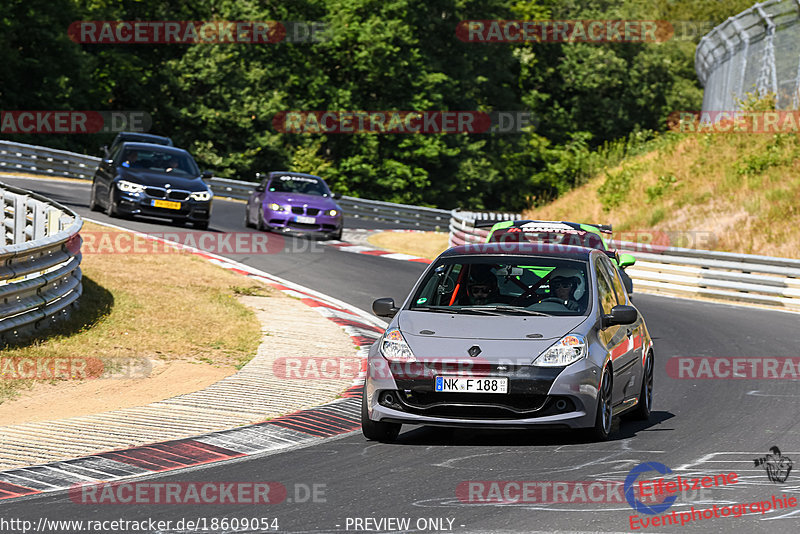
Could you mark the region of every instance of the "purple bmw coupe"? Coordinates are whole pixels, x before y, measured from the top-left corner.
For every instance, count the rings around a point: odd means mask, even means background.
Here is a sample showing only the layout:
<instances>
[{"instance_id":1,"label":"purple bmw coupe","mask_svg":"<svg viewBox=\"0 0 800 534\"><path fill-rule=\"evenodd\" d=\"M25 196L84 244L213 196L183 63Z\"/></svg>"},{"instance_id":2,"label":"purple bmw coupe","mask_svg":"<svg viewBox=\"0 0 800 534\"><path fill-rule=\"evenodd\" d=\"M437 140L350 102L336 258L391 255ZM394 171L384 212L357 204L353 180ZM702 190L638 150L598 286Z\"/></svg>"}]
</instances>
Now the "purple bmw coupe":
<instances>
[{"instance_id":1,"label":"purple bmw coupe","mask_svg":"<svg viewBox=\"0 0 800 534\"><path fill-rule=\"evenodd\" d=\"M254 227L264 231L275 230L287 232L299 232L323 235L332 239L341 239L343 224L342 210L334 199L340 197L331 192L324 180L313 175L291 172L275 171L268 174L255 189L248 199L245 216L245 226Z\"/></svg>"}]
</instances>

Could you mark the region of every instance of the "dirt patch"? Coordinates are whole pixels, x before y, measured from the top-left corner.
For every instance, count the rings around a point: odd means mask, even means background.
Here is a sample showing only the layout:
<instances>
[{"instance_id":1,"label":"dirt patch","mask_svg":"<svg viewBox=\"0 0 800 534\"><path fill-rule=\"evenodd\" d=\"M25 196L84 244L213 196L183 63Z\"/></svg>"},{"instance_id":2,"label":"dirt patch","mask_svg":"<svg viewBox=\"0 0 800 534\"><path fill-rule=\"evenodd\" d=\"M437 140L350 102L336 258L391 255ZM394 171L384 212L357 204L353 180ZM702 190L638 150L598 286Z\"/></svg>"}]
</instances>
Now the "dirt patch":
<instances>
[{"instance_id":1,"label":"dirt patch","mask_svg":"<svg viewBox=\"0 0 800 534\"><path fill-rule=\"evenodd\" d=\"M55 383L37 383L27 390L21 391L18 398L0 403L0 420L5 425L42 421L94 414L117 409L139 406L202 389L236 372L236 368L177 361L156 362L149 377L137 379L101 379L75 382L63 381Z\"/></svg>"}]
</instances>

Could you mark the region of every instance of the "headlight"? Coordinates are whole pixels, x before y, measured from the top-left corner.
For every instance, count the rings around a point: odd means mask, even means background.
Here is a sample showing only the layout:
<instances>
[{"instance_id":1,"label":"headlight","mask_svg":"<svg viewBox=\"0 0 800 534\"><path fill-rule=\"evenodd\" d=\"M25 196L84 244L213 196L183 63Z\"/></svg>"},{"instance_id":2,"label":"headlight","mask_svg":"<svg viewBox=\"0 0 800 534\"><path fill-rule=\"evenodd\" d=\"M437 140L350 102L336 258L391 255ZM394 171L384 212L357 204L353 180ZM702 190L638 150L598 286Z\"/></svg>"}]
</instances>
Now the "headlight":
<instances>
[{"instance_id":1,"label":"headlight","mask_svg":"<svg viewBox=\"0 0 800 534\"><path fill-rule=\"evenodd\" d=\"M205 191L200 191L202 192L194 192L190 194L190 198L197 201L209 201L213 195L209 192Z\"/></svg>"},{"instance_id":2,"label":"headlight","mask_svg":"<svg viewBox=\"0 0 800 534\"><path fill-rule=\"evenodd\" d=\"M144 191L145 186L124 180L119 180L116 184L117 188L124 192L133 193L138 193Z\"/></svg>"},{"instance_id":3,"label":"headlight","mask_svg":"<svg viewBox=\"0 0 800 534\"><path fill-rule=\"evenodd\" d=\"M382 355L390 362L416 362L416 359L407 343L404 339L399 329L393 328L385 333L381 342L380 350Z\"/></svg>"},{"instance_id":4,"label":"headlight","mask_svg":"<svg viewBox=\"0 0 800 534\"><path fill-rule=\"evenodd\" d=\"M280 212L289 211L289 208L284 206L279 205L275 203L268 204L268 208L273 211Z\"/></svg>"},{"instance_id":5,"label":"headlight","mask_svg":"<svg viewBox=\"0 0 800 534\"><path fill-rule=\"evenodd\" d=\"M546 350L538 357L533 361L533 365L545 367L557 367L569 365L585 357L587 353L585 338L579 334L571 334L564 337Z\"/></svg>"},{"instance_id":6,"label":"headlight","mask_svg":"<svg viewBox=\"0 0 800 534\"><path fill-rule=\"evenodd\" d=\"M325 213L325 215L332 216L336 216L339 212L335 209L330 209L332 210L327 210Z\"/></svg>"}]
</instances>

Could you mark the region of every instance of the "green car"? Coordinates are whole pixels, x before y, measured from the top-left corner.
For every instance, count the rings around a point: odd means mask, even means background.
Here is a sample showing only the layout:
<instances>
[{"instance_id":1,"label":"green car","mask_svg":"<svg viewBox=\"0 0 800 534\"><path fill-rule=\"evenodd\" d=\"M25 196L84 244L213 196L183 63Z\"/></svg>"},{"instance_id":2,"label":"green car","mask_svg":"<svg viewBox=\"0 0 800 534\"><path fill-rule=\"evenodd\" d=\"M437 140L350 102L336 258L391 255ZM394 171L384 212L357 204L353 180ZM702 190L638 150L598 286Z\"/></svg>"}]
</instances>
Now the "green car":
<instances>
[{"instance_id":1,"label":"green car","mask_svg":"<svg viewBox=\"0 0 800 534\"><path fill-rule=\"evenodd\" d=\"M513 220L498 222L492 226L486 239L486 243L503 242L524 242L569 245L597 249L605 252L618 268L623 282L628 293L633 294L633 284L630 276L625 273L625 269L635 264L635 258L630 254L624 253L620 254L616 249L610 248L609 242L612 232L612 225L588 224L559 221Z\"/></svg>"}]
</instances>

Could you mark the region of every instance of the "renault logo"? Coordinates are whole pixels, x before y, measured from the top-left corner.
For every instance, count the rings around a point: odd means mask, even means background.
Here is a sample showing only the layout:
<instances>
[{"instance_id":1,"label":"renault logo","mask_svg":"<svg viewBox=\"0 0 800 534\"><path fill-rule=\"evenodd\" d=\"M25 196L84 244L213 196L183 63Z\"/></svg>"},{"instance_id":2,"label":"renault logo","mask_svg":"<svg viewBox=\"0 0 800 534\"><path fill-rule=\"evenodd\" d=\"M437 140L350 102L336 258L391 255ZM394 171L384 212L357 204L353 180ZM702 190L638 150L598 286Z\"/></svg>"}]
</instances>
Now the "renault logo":
<instances>
[{"instance_id":1,"label":"renault logo","mask_svg":"<svg viewBox=\"0 0 800 534\"><path fill-rule=\"evenodd\" d=\"M468 354L472 357L477 357L482 351L480 347L476 345L474 345L468 350Z\"/></svg>"}]
</instances>

